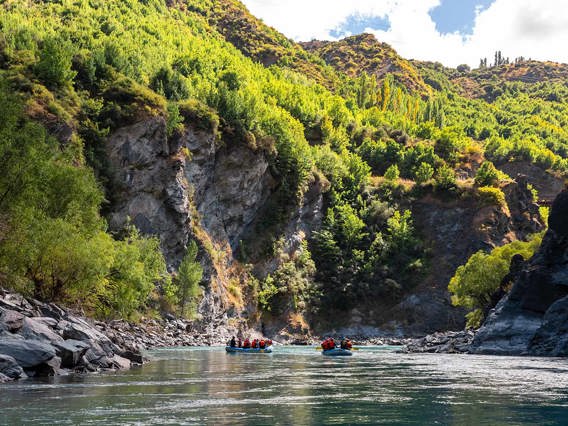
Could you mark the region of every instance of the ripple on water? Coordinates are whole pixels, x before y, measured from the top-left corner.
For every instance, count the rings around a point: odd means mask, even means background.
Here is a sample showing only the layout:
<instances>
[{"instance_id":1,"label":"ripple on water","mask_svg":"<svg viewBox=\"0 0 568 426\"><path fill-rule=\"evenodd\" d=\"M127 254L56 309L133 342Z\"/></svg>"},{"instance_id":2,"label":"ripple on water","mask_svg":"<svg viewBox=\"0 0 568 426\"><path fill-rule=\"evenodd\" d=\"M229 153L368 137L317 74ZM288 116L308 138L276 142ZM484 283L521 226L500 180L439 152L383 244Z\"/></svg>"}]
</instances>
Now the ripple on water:
<instances>
[{"instance_id":1,"label":"ripple on water","mask_svg":"<svg viewBox=\"0 0 568 426\"><path fill-rule=\"evenodd\" d=\"M138 369L112 374L55 378L43 383L31 380L0 386L0 424L268 424L489 424L568 424L568 362L560 359L420 354L397 354L392 351L366 347L349 358L326 358L312 348L278 348L269 356L227 355L222 348L169 349L150 352L153 362Z\"/></svg>"}]
</instances>

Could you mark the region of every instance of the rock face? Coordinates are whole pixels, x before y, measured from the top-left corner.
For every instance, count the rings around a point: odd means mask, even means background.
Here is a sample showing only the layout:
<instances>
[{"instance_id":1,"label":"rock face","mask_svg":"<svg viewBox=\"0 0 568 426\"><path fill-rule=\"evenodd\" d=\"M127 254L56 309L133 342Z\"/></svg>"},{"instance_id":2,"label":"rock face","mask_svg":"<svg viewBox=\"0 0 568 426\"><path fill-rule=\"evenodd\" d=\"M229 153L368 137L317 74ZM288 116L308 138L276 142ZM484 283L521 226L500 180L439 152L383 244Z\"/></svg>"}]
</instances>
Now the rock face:
<instances>
[{"instance_id":1,"label":"rock face","mask_svg":"<svg viewBox=\"0 0 568 426\"><path fill-rule=\"evenodd\" d=\"M447 201L428 195L414 202L411 207L415 226L434 256L430 261L436 264L416 288L397 305L382 307L378 303L374 313L354 313L347 327L341 330L347 334L422 336L429 333L451 330L463 330L465 323L465 313L462 309L452 306L447 286L457 267L464 264L472 254L480 250L488 250L519 239L524 239L529 235L545 228L540 217L538 206L533 200L525 178L521 176L516 181L509 184L503 189L508 207L493 205L482 205L476 199ZM360 322L374 316L377 320L374 328L369 328L370 323Z\"/></svg>"},{"instance_id":2,"label":"rock face","mask_svg":"<svg viewBox=\"0 0 568 426\"><path fill-rule=\"evenodd\" d=\"M242 141L231 141L227 134L221 142L215 130L204 130L199 125L186 118L185 131L168 136L164 119L158 117L118 129L108 138L107 155L110 164L112 201L109 216L110 228L116 231L123 229L129 220L144 234L159 236L164 254L170 270L176 270L185 254L189 240L195 240L200 248L198 256L203 267L205 290L198 309L201 320L194 325L196 332L211 335L218 326L227 323L228 317L241 324L240 330L247 328L246 317L254 316L255 306L233 307L229 287L234 277L234 253L241 241L245 240L264 213L269 199L277 187L278 181L272 173L265 150L253 148ZM301 241L321 220L322 199L320 182L316 179L305 194L304 201L284 228L287 251L298 250ZM269 273L276 265L264 265Z\"/></svg>"},{"instance_id":3,"label":"rock face","mask_svg":"<svg viewBox=\"0 0 568 426\"><path fill-rule=\"evenodd\" d=\"M158 235L169 269L175 270L185 254L190 239L196 240L201 249L199 255L204 271L204 281L207 285L198 311L205 325L226 318L228 277L233 259L232 254L265 203L277 183L270 173L268 161L263 150L254 150L242 142L219 142L215 130L202 130L188 122L184 132L167 137L166 124L161 117L120 128L107 141L107 154L111 166L113 199L109 220L111 229L122 230L129 219L144 235Z\"/></svg>"},{"instance_id":4,"label":"rock face","mask_svg":"<svg viewBox=\"0 0 568 426\"><path fill-rule=\"evenodd\" d=\"M528 354L554 356L568 356L568 335L567 331L568 305L568 190L563 190L553 203L549 218L549 228L539 250L525 266L509 295L502 299L476 335L471 350L476 353L512 354Z\"/></svg>"},{"instance_id":5,"label":"rock face","mask_svg":"<svg viewBox=\"0 0 568 426\"><path fill-rule=\"evenodd\" d=\"M129 218L142 233L156 235L160 237L166 259L171 266L177 266L183 257L194 226L201 226L214 242L222 244L228 242L234 248L265 202L276 183L269 172L267 159L262 151L254 151L242 143L219 145L215 132L198 130L189 125L183 133L167 138L165 122L161 117L118 129L108 140L108 155L113 173L114 196L110 224L113 229L122 229Z\"/></svg>"},{"instance_id":6,"label":"rock face","mask_svg":"<svg viewBox=\"0 0 568 426\"><path fill-rule=\"evenodd\" d=\"M93 324L68 312L54 304L43 304L36 300L28 300L16 294L6 292L0 289L0 371L2 382L28 376L44 376L61 374L62 368L74 371L95 371L101 369L117 369L130 368L131 360L135 363L140 363L144 360L139 351L139 347L135 348L126 345L120 346L112 341Z\"/></svg>"}]
</instances>

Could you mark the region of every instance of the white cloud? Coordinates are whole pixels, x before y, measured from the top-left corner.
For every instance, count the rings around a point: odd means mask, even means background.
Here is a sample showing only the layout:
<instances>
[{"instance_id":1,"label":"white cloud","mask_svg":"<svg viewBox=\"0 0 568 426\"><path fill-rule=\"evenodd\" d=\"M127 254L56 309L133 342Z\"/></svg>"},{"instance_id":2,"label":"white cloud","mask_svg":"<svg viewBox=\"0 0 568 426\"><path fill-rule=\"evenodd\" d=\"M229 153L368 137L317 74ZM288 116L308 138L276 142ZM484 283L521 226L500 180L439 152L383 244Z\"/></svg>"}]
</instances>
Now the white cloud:
<instances>
[{"instance_id":1,"label":"white cloud","mask_svg":"<svg viewBox=\"0 0 568 426\"><path fill-rule=\"evenodd\" d=\"M466 63L477 67L480 57L488 57L490 63L496 50L501 50L503 55L512 58L521 56L568 63L568 15L565 11L566 0L496 0L489 8L478 10L472 34L465 37L457 33L440 35L428 12L439 4L441 0L353 0L349 2L341 0L243 0L252 13L294 40L333 39L329 33L338 27L351 15L388 17L392 25L388 31L368 30L375 34L379 40L389 43L404 57L426 60L438 61L450 66Z\"/></svg>"}]
</instances>

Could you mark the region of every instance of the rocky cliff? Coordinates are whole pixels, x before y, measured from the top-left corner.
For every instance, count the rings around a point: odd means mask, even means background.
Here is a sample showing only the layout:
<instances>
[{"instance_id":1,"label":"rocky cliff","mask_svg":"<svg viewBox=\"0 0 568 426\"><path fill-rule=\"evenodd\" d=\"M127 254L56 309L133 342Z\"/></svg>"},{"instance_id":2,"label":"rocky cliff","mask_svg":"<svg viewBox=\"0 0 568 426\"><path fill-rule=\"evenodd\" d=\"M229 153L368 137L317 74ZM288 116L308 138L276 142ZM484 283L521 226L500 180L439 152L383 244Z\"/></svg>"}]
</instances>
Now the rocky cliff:
<instances>
[{"instance_id":1,"label":"rocky cliff","mask_svg":"<svg viewBox=\"0 0 568 426\"><path fill-rule=\"evenodd\" d=\"M505 197L506 205L487 204L476 198L454 199L445 199L429 194L415 201L410 205L417 230L422 237L430 252L430 270L422 279L419 285L394 306L381 306L380 301L373 301L375 308L370 312L360 312L360 309L354 310L346 322L347 326L343 331L349 334L373 335L377 334L420 335L448 330L461 330L465 327L464 310L452 306L447 286L457 267L467 262L470 256L480 250L488 250L519 239L524 240L531 234L536 233L544 229L538 206L534 201L525 176L518 176L515 182L511 182L502 188ZM373 324L368 320L373 317Z\"/></svg>"},{"instance_id":2,"label":"rocky cliff","mask_svg":"<svg viewBox=\"0 0 568 426\"><path fill-rule=\"evenodd\" d=\"M200 259L205 272L203 282L205 286L204 296L198 311L208 328L226 324L229 315L233 317L233 323L244 323L256 310L256 305L246 298L246 280L235 253L241 241L247 238L263 215L279 182L272 174L267 153L261 149L252 148L241 140L231 140L226 136L221 140L215 127L204 129L202 124L187 120L184 130L167 136L165 119L158 117L119 128L108 138L107 155L110 164L113 196L109 217L110 228L118 232L130 222L144 234L158 236L170 269L175 270L185 254L188 243L193 238L200 246ZM322 182L315 179L307 190L303 201L284 227L284 251L291 254L300 247L300 243L321 220L322 198ZM261 276L277 268L278 262L273 259L260 266Z\"/></svg>"},{"instance_id":3,"label":"rocky cliff","mask_svg":"<svg viewBox=\"0 0 568 426\"><path fill-rule=\"evenodd\" d=\"M554 201L549 218L549 228L544 238L540 249L531 260L527 262L519 278L515 283L510 293L499 302L475 337L471 350L475 353L514 354L526 354L556 356L564 356L568 355L568 274L568 190L564 190Z\"/></svg>"}]
</instances>

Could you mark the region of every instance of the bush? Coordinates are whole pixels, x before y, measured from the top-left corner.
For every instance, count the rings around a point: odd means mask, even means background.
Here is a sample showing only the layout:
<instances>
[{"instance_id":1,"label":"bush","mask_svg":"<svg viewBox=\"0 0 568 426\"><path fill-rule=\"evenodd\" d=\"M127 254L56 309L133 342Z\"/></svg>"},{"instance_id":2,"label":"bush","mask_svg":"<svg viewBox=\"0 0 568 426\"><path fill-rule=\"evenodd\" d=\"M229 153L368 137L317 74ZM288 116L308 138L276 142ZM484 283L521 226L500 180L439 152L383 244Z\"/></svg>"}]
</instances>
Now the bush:
<instances>
[{"instance_id":1,"label":"bush","mask_svg":"<svg viewBox=\"0 0 568 426\"><path fill-rule=\"evenodd\" d=\"M71 44L66 40L59 38L46 38L42 43L39 53L39 60L34 69L38 78L48 86L53 87L61 87L71 83L76 74L72 69L72 62L73 52Z\"/></svg>"},{"instance_id":2,"label":"bush","mask_svg":"<svg viewBox=\"0 0 568 426\"><path fill-rule=\"evenodd\" d=\"M167 67L162 67L154 76L151 80L150 85L151 88L158 93L164 96L169 100L178 101L187 98L189 95L189 89L185 79L180 73Z\"/></svg>"},{"instance_id":3,"label":"bush","mask_svg":"<svg viewBox=\"0 0 568 426\"><path fill-rule=\"evenodd\" d=\"M217 133L220 123L218 114L208 106L197 100L193 99L189 99L178 103L179 112L184 118L186 123L196 127L196 128Z\"/></svg>"},{"instance_id":4,"label":"bush","mask_svg":"<svg viewBox=\"0 0 568 426\"><path fill-rule=\"evenodd\" d=\"M456 178L454 170L450 166L444 165L438 169L437 174L435 180L436 187L442 190L450 190L456 188Z\"/></svg>"},{"instance_id":5,"label":"bush","mask_svg":"<svg viewBox=\"0 0 568 426\"><path fill-rule=\"evenodd\" d=\"M434 169L433 168L430 164L423 162L422 162L418 168L415 173L415 180L417 184L423 184L429 181L432 177L434 173Z\"/></svg>"},{"instance_id":6,"label":"bush","mask_svg":"<svg viewBox=\"0 0 568 426\"><path fill-rule=\"evenodd\" d=\"M508 272L512 257L519 253L525 260L530 258L538 248L542 240L543 232L532 237L528 242L516 241L494 249L488 254L481 251L477 252L470 257L466 264L458 267L455 274L450 281L448 288L452 296L452 303L456 306L461 306L474 311L468 315L468 327L480 327L483 316L483 310L488 307L492 296L499 287L503 279Z\"/></svg>"},{"instance_id":7,"label":"bush","mask_svg":"<svg viewBox=\"0 0 568 426\"><path fill-rule=\"evenodd\" d=\"M477 189L479 197L483 204L502 206L504 207L507 206L505 196L502 190L498 188L490 187L481 187Z\"/></svg>"},{"instance_id":8,"label":"bush","mask_svg":"<svg viewBox=\"0 0 568 426\"><path fill-rule=\"evenodd\" d=\"M492 162L488 161L484 161L479 168L476 173L475 179L475 183L479 186L491 186L496 185L499 181L499 171L495 167Z\"/></svg>"},{"instance_id":9,"label":"bush","mask_svg":"<svg viewBox=\"0 0 568 426\"><path fill-rule=\"evenodd\" d=\"M400 175L400 173L397 165L395 164L389 167L386 171L384 176L387 181L393 182L398 180Z\"/></svg>"},{"instance_id":10,"label":"bush","mask_svg":"<svg viewBox=\"0 0 568 426\"><path fill-rule=\"evenodd\" d=\"M181 263L176 277L173 283L177 286L178 297L180 304L180 310L181 314L191 317L195 315L198 302L198 298L201 294L201 289L199 285L203 275L203 270L200 264L196 259L198 250L197 244L193 240L188 244L187 252Z\"/></svg>"}]
</instances>

